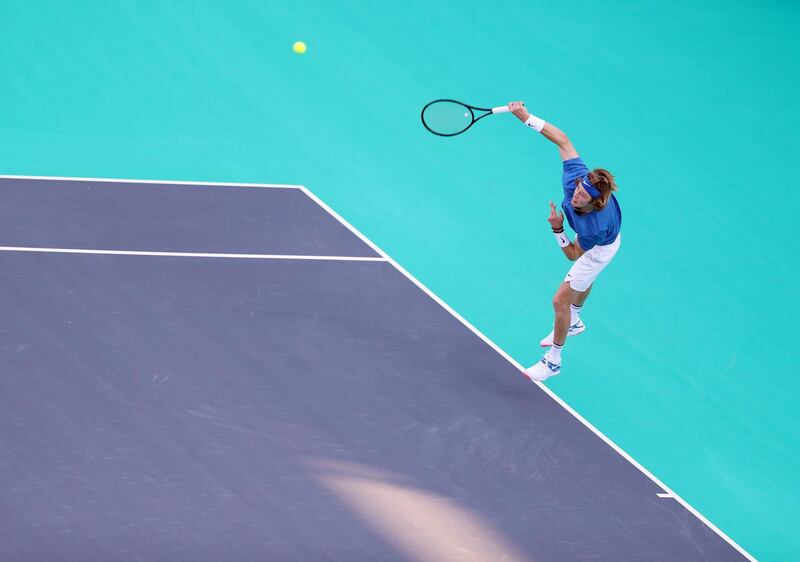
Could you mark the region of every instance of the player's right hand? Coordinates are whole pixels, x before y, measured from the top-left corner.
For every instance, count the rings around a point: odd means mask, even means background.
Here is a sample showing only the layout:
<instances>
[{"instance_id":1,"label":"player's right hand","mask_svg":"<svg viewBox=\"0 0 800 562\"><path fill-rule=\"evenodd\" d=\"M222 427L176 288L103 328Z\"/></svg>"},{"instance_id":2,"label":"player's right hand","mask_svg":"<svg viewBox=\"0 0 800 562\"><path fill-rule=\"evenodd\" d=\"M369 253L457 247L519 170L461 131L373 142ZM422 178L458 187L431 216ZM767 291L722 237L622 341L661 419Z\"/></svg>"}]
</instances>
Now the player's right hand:
<instances>
[{"instance_id":1,"label":"player's right hand","mask_svg":"<svg viewBox=\"0 0 800 562\"><path fill-rule=\"evenodd\" d=\"M523 122L527 120L530 115L528 111L525 107L523 101L513 101L508 104L509 109L512 113Z\"/></svg>"}]
</instances>

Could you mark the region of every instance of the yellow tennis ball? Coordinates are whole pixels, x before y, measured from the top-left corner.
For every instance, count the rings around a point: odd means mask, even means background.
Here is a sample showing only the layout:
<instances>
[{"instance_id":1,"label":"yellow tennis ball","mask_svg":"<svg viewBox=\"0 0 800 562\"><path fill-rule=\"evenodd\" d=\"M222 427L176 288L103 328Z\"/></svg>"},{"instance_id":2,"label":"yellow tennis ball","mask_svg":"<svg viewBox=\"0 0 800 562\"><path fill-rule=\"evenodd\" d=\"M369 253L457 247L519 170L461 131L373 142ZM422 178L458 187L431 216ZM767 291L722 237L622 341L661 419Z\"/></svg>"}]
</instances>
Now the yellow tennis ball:
<instances>
[{"instance_id":1,"label":"yellow tennis ball","mask_svg":"<svg viewBox=\"0 0 800 562\"><path fill-rule=\"evenodd\" d=\"M307 47L305 43L301 41L298 41L293 44L293 51L298 54L303 54L307 51Z\"/></svg>"}]
</instances>

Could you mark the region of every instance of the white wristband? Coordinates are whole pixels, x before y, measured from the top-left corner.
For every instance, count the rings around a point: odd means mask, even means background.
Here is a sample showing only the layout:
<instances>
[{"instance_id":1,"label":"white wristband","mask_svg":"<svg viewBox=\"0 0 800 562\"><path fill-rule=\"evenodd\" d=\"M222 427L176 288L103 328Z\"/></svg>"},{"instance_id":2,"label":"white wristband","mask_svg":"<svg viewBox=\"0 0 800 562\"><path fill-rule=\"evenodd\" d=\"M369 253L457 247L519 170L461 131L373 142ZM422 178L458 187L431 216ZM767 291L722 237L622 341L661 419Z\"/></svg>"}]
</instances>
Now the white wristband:
<instances>
[{"instance_id":1,"label":"white wristband","mask_svg":"<svg viewBox=\"0 0 800 562\"><path fill-rule=\"evenodd\" d=\"M564 231L557 233L554 232L554 235L560 247L564 247L568 246L572 243Z\"/></svg>"},{"instance_id":2,"label":"white wristband","mask_svg":"<svg viewBox=\"0 0 800 562\"><path fill-rule=\"evenodd\" d=\"M532 128L538 132L542 131L546 123L544 120L531 114L530 114L528 118L524 123L526 125Z\"/></svg>"}]
</instances>

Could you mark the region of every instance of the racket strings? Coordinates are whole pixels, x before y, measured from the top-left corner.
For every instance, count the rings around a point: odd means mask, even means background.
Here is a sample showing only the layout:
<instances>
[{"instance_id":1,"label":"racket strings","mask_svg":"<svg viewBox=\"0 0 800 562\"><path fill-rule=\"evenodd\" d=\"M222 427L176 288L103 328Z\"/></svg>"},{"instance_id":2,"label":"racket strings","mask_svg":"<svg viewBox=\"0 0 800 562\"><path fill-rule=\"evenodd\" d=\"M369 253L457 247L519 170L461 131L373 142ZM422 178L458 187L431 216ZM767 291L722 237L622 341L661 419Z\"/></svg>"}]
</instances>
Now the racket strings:
<instances>
[{"instance_id":1,"label":"racket strings","mask_svg":"<svg viewBox=\"0 0 800 562\"><path fill-rule=\"evenodd\" d=\"M461 133L471 126L475 119L472 111L469 107L458 102L447 100L440 100L428 104L423 111L422 116L423 123L430 131L440 135L453 135Z\"/></svg>"}]
</instances>

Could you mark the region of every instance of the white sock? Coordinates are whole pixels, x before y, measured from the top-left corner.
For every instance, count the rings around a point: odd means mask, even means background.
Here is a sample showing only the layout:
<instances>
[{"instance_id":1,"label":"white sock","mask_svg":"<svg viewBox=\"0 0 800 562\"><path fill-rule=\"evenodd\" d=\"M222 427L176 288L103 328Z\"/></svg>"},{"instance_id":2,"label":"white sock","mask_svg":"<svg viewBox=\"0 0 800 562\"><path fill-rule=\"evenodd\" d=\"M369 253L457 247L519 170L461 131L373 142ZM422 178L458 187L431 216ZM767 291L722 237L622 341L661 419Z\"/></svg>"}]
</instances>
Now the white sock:
<instances>
[{"instance_id":1,"label":"white sock","mask_svg":"<svg viewBox=\"0 0 800 562\"><path fill-rule=\"evenodd\" d=\"M561 353L564 345L559 345L553 344L550 348L546 355L548 360L552 363L561 364Z\"/></svg>"},{"instance_id":2,"label":"white sock","mask_svg":"<svg viewBox=\"0 0 800 562\"><path fill-rule=\"evenodd\" d=\"M570 304L570 325L573 325L578 322L580 318L580 314L582 306L578 305Z\"/></svg>"}]
</instances>

